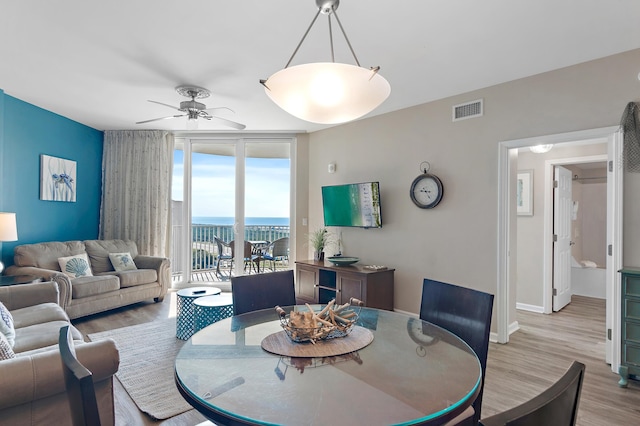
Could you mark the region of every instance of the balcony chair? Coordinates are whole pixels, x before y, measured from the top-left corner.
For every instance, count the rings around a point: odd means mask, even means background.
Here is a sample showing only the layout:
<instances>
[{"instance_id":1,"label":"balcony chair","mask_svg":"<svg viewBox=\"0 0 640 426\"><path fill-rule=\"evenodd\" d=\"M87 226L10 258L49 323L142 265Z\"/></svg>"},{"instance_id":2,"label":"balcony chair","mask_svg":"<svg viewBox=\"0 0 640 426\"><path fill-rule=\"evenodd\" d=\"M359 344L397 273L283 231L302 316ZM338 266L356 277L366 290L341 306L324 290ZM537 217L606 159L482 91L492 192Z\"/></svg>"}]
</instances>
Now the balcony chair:
<instances>
[{"instance_id":1,"label":"balcony chair","mask_svg":"<svg viewBox=\"0 0 640 426\"><path fill-rule=\"evenodd\" d=\"M231 284L232 290L234 315L239 315L248 312L269 308L273 308L277 305L284 307L285 306L296 305L294 281L294 273L292 269L283 271L234 277L231 278Z\"/></svg>"},{"instance_id":2,"label":"balcony chair","mask_svg":"<svg viewBox=\"0 0 640 426\"><path fill-rule=\"evenodd\" d=\"M214 236L214 240L217 247L216 268L216 275L221 278L220 266L222 262L226 262L230 265L229 270L229 277L231 274L232 265L231 262L233 258L232 252L233 252L231 244L225 242L217 237Z\"/></svg>"},{"instance_id":3,"label":"balcony chair","mask_svg":"<svg viewBox=\"0 0 640 426\"><path fill-rule=\"evenodd\" d=\"M575 360L562 377L550 387L532 399L518 406L480 421L481 426L535 426L539 425L572 426L576 424L580 395L584 377L585 365Z\"/></svg>"},{"instance_id":4,"label":"balcony chair","mask_svg":"<svg viewBox=\"0 0 640 426\"><path fill-rule=\"evenodd\" d=\"M72 417L72 422L74 426L100 426L100 420L92 373L80 363L76 357L72 334L68 325L60 328L59 341L59 347L64 376Z\"/></svg>"},{"instance_id":5,"label":"balcony chair","mask_svg":"<svg viewBox=\"0 0 640 426\"><path fill-rule=\"evenodd\" d=\"M265 260L265 266L267 261L271 262L271 270L275 272L275 262L280 261L288 260L289 256L289 237L284 237L274 241L268 245L263 255L262 254L262 259Z\"/></svg>"},{"instance_id":6,"label":"balcony chair","mask_svg":"<svg viewBox=\"0 0 640 426\"><path fill-rule=\"evenodd\" d=\"M480 392L470 408L454 419L446 425L477 425L480 417L486 366L494 295L467 288L428 279L424 279L420 315L421 319L437 325L455 334L467 343L475 352L480 362L482 375L482 382L480 386Z\"/></svg>"}]
</instances>

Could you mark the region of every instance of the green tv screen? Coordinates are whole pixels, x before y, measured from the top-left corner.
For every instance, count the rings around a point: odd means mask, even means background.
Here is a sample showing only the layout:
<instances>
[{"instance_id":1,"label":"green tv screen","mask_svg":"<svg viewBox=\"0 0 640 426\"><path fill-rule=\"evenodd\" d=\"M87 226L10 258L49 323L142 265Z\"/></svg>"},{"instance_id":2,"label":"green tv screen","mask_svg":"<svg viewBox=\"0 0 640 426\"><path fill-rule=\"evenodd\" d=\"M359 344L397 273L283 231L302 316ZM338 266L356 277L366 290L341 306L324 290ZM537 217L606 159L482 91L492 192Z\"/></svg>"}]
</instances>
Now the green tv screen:
<instances>
[{"instance_id":1,"label":"green tv screen","mask_svg":"<svg viewBox=\"0 0 640 426\"><path fill-rule=\"evenodd\" d=\"M359 227L368 228L378 228L382 226L381 215L379 186L379 182L369 182L367 183L360 183L322 187L322 195L324 219L325 226Z\"/></svg>"}]
</instances>

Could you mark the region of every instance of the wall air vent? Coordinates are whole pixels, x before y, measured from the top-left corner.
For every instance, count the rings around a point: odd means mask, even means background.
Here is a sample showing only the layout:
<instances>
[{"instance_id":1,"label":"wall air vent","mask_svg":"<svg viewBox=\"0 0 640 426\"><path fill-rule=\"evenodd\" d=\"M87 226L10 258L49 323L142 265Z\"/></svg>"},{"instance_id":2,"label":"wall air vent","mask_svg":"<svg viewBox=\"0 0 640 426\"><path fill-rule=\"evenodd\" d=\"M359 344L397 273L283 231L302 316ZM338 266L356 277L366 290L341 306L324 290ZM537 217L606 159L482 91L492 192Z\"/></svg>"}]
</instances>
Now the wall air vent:
<instances>
[{"instance_id":1,"label":"wall air vent","mask_svg":"<svg viewBox=\"0 0 640 426\"><path fill-rule=\"evenodd\" d=\"M462 104L456 105L452 107L452 121L457 121L465 119L479 117L483 115L483 99L473 101Z\"/></svg>"}]
</instances>

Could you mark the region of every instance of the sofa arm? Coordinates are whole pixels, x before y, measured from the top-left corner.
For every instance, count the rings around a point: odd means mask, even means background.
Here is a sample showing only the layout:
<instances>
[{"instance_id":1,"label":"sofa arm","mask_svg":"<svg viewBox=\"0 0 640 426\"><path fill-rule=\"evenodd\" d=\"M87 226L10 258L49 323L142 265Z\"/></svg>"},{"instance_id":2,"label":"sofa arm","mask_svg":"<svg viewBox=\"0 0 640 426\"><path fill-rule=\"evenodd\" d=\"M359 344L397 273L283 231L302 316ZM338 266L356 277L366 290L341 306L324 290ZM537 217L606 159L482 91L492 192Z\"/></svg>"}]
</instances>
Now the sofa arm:
<instances>
[{"instance_id":1,"label":"sofa arm","mask_svg":"<svg viewBox=\"0 0 640 426\"><path fill-rule=\"evenodd\" d=\"M0 286L0 300L10 311L30 306L46 303L59 303L59 288L56 282L40 282L34 283L9 286Z\"/></svg>"},{"instance_id":2,"label":"sofa arm","mask_svg":"<svg viewBox=\"0 0 640 426\"><path fill-rule=\"evenodd\" d=\"M158 279L161 289L158 299L162 300L167 292L171 281L170 262L169 258L143 255L138 255L134 260L134 262L139 269L153 269L157 271Z\"/></svg>"},{"instance_id":3,"label":"sofa arm","mask_svg":"<svg viewBox=\"0 0 640 426\"><path fill-rule=\"evenodd\" d=\"M0 410L19 405L32 402L58 394L66 392L61 360L59 350L56 349L27 356L19 356L12 359L0 361L0 377L2 377L2 388L8 391L0 392ZM114 341L109 339L93 342L76 344L76 353L79 360L93 375L94 383L109 379L117 372L119 365L119 354Z\"/></svg>"},{"instance_id":4,"label":"sofa arm","mask_svg":"<svg viewBox=\"0 0 640 426\"><path fill-rule=\"evenodd\" d=\"M6 275L32 275L40 277L45 281L53 281L57 283L59 288L59 305L65 310L71 300L71 282L68 276L59 271L35 267L29 266L20 266L12 265L7 268L5 272Z\"/></svg>"}]
</instances>

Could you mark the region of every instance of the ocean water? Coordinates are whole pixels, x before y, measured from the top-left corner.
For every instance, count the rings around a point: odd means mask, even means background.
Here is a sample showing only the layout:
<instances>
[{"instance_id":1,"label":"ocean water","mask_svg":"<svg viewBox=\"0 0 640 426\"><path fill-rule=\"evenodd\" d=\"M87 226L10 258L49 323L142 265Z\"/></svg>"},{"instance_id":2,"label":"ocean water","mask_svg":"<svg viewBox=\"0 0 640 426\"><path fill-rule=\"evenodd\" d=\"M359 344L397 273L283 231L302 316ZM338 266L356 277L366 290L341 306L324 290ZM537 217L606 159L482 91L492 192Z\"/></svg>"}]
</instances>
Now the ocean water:
<instances>
[{"instance_id":1,"label":"ocean water","mask_svg":"<svg viewBox=\"0 0 640 426\"><path fill-rule=\"evenodd\" d=\"M245 225L264 225L285 226L289 226L289 217L245 217ZM234 218L230 217L192 217L192 224L209 225L225 225L229 226L234 224Z\"/></svg>"}]
</instances>

